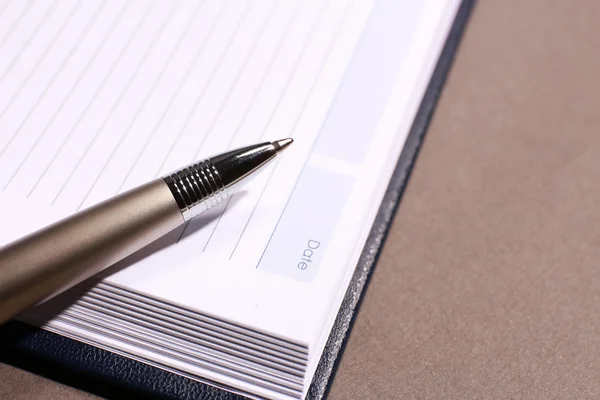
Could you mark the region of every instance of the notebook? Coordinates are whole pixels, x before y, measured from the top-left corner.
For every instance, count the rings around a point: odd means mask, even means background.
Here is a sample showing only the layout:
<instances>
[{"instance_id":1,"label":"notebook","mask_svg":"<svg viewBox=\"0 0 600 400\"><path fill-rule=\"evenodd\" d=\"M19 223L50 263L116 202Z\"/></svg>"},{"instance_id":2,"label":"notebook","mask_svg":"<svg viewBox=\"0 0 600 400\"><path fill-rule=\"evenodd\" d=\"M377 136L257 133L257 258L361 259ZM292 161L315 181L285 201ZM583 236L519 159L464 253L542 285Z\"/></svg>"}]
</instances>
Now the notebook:
<instances>
[{"instance_id":1,"label":"notebook","mask_svg":"<svg viewBox=\"0 0 600 400\"><path fill-rule=\"evenodd\" d=\"M20 321L192 379L252 397L282 399L305 398L396 164L461 1L334 0L313 1L239 0L221 1L33 0L0 2L0 222L0 244L8 242L56 220L167 173L187 163L234 147L293 136L294 145L243 191L98 276L18 317Z\"/></svg>"}]
</instances>

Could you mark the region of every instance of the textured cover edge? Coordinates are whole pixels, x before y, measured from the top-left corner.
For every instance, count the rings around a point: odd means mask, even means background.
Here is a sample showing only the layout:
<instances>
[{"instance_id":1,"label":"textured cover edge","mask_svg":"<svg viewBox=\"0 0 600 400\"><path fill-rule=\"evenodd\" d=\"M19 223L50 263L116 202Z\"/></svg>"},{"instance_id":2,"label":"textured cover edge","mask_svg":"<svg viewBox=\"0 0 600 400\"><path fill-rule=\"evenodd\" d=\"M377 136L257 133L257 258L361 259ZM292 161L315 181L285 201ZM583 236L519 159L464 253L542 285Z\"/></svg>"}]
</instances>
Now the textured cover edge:
<instances>
[{"instance_id":1,"label":"textured cover edge","mask_svg":"<svg viewBox=\"0 0 600 400\"><path fill-rule=\"evenodd\" d=\"M54 333L15 321L11 321L0 328L0 361L82 390L107 398L142 398L146 397L172 399L215 399L232 400L245 398L227 391L212 382L203 383ZM308 392L307 399L320 399L326 396L341 358L348 336L367 285L377 261L437 103L475 1L464 0L459 8L402 151L342 304Z\"/></svg>"},{"instance_id":2,"label":"textured cover edge","mask_svg":"<svg viewBox=\"0 0 600 400\"><path fill-rule=\"evenodd\" d=\"M364 297L367 286L382 250L397 209L399 205L430 122L432 118L440 95L444 86L467 23L476 0L462 0L441 52L397 163L350 283L335 321L307 395L307 399L321 399L328 393L348 339L348 335L356 318L356 312Z\"/></svg>"}]
</instances>

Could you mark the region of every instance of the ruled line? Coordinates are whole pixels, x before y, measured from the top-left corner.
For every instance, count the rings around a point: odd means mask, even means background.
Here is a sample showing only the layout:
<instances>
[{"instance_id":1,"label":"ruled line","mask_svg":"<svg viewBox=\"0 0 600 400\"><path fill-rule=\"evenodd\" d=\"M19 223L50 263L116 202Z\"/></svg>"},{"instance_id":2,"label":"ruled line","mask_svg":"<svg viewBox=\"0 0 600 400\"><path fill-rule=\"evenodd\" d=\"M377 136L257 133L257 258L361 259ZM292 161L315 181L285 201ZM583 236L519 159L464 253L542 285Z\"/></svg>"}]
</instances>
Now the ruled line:
<instances>
[{"instance_id":1,"label":"ruled line","mask_svg":"<svg viewBox=\"0 0 600 400\"><path fill-rule=\"evenodd\" d=\"M258 85L254 89L250 101L244 111L244 113L233 134L227 146L230 150L234 141L237 137L245 121L248 116L253 104L261 90L275 63L275 61L279 56L284 44L288 37L291 31L291 28L303 3L302 1L298 1L292 13L286 23L286 27L284 33L276 44L275 51L271 56L267 67L262 75Z\"/></svg>"},{"instance_id":2,"label":"ruled line","mask_svg":"<svg viewBox=\"0 0 600 400\"><path fill-rule=\"evenodd\" d=\"M276 45L276 50L274 56L277 57L284 41L291 29L289 22L293 21L301 3L302 2L297 2L296 8L294 9L286 28L285 33ZM229 142L226 148L231 149L233 141L239 131L259 90L255 90L251 99L247 106L243 117L235 130L232 138ZM203 248L202 252L204 252L208 246L218 226L232 199L235 195L235 192L228 200L208 238ZM271 57L268 66L263 75L259 84L256 89L262 87L266 77L271 69L275 58ZM209 132L213 129L217 119L220 115L224 107L222 105L217 116L213 120ZM241 70L236 78L236 83L249 63L246 59L243 69ZM266 30L267 24L265 24L259 36L261 38ZM226 99L228 99L232 92L235 84L230 87L230 89ZM259 42L258 37L253 44L253 48ZM184 232L187 227L184 227Z\"/></svg>"},{"instance_id":3,"label":"ruled line","mask_svg":"<svg viewBox=\"0 0 600 400\"><path fill-rule=\"evenodd\" d=\"M79 86L83 78L93 64L103 48L106 46L107 39L122 19L123 15L131 2L125 2L122 8L119 10L118 15L102 37L99 45L78 76L59 106L43 129L42 132L26 156L26 160L32 154L43 139L54 122L56 118L60 113L74 92ZM28 194L27 197L28 199L37 186L41 178L36 181L36 182ZM24 160L13 175L13 177L17 174L25 162ZM60 149L60 145L56 155ZM46 169L44 169L43 174L44 174ZM10 179L9 182L5 187L10 183Z\"/></svg>"},{"instance_id":4,"label":"ruled line","mask_svg":"<svg viewBox=\"0 0 600 400\"><path fill-rule=\"evenodd\" d=\"M161 171L174 148L176 144L186 129L191 119L195 113L195 111L199 103L202 99L207 88L209 82L205 82L200 93L195 102L185 121L183 127L179 131L175 139L169 149L160 166L156 172L155 178L159 176ZM205 43L208 43L208 38L212 37L218 21L220 20L224 12L227 7L222 7L217 16L212 22L208 32L206 36ZM202 51L204 51L204 45L203 43Z\"/></svg>"},{"instance_id":5,"label":"ruled line","mask_svg":"<svg viewBox=\"0 0 600 400\"><path fill-rule=\"evenodd\" d=\"M176 8L174 4L163 22L155 33L152 38L151 43L136 66L133 73L130 76L125 86L122 90L105 119L103 121L99 129L94 133L93 138L77 161L76 166L71 171L67 179L51 203L52 206L60 196L64 189L68 184L81 163L85 158L90 150L97 140L101 132L112 116L114 112L120 104L124 96L133 82L132 76L135 76L146 61L148 57L153 50L156 44L158 39L162 34L168 23L173 16Z\"/></svg>"},{"instance_id":6,"label":"ruled line","mask_svg":"<svg viewBox=\"0 0 600 400\"><path fill-rule=\"evenodd\" d=\"M27 4L23 9L20 14L7 31L5 35L0 42L0 49L2 49L5 44L12 35L18 25L27 13L31 7L34 0L30 0ZM9 7L7 5L7 7L5 9Z\"/></svg>"},{"instance_id":7,"label":"ruled line","mask_svg":"<svg viewBox=\"0 0 600 400\"><path fill-rule=\"evenodd\" d=\"M272 167L267 180L264 185L262 189L258 199L254 206L250 215L246 222L242 231L230 255L229 260L231 260L241 241L258 206L271 180L274 175L275 168L280 159L276 159L274 164Z\"/></svg>"},{"instance_id":8,"label":"ruled line","mask_svg":"<svg viewBox=\"0 0 600 400\"><path fill-rule=\"evenodd\" d=\"M111 153L94 180L92 184L78 206L77 211L80 210L94 188L107 167L113 159L114 156L130 133L132 129L146 105L151 98L168 68L171 65L175 55L180 48L183 42L183 39L191 28L197 16L197 11L203 7L198 5L191 18L189 19L166 58L159 72L150 85L150 89L146 94L142 102L136 110L126 130L121 135L117 143L113 148Z\"/></svg>"},{"instance_id":9,"label":"ruled line","mask_svg":"<svg viewBox=\"0 0 600 400\"><path fill-rule=\"evenodd\" d=\"M249 1L244 11L244 13L229 39L225 47L225 51L221 53L217 62L213 68L205 85L201 96L195 104L193 110L189 115L189 117L186 122L184 129L190 121L192 116L196 113L196 110L207 91L207 89L229 52L232 44L235 38L239 35L242 22L246 17L249 12L250 8L251 1ZM205 141L208 136L208 130L204 135L201 141L199 146L195 149L194 155L190 161L191 162L195 161Z\"/></svg>"},{"instance_id":10,"label":"ruled line","mask_svg":"<svg viewBox=\"0 0 600 400\"><path fill-rule=\"evenodd\" d=\"M315 29L322 20L324 13L326 3L324 2L319 10L318 14L311 26L310 32L304 41L300 52L294 61L292 70L279 94L278 98L275 105L272 109L268 119L263 128L263 132L259 140L263 141L267 131L272 121L273 116L280 107L283 97L288 91L290 83L295 76L300 63L309 45L312 41L312 39ZM218 227L218 222L213 228L210 234L207 242L204 246L205 250ZM217 220L220 221L227 208L226 206L221 212ZM237 126L241 128L241 123ZM237 128L235 134L238 134Z\"/></svg>"},{"instance_id":11,"label":"ruled line","mask_svg":"<svg viewBox=\"0 0 600 400\"><path fill-rule=\"evenodd\" d=\"M196 52L190 64L177 84L177 88L173 93L159 119L156 123L150 135L146 139L141 149L137 154L135 159L119 186L116 193L120 193L124 185L145 151L167 115L188 79L191 75L192 71L195 69L200 58L204 51L205 45L207 42L208 34L203 40L200 46ZM202 6L197 9L193 17L195 21L196 16L205 4L205 1Z\"/></svg>"},{"instance_id":12,"label":"ruled line","mask_svg":"<svg viewBox=\"0 0 600 400\"><path fill-rule=\"evenodd\" d=\"M13 94L3 110L0 114L0 119L2 119L15 100L37 70L62 32L67 23L65 21L53 38L50 44L46 48L30 72L18 88ZM55 1L52 6L46 12L43 19L38 24L34 30L37 35L38 30L48 21L49 15L53 13L57 2ZM0 152L0 159L7 149L12 143L16 136L16 132L13 132L8 141ZM73 12L68 17L67 21L73 16ZM78 8L79 4L74 9Z\"/></svg>"},{"instance_id":13,"label":"ruled line","mask_svg":"<svg viewBox=\"0 0 600 400\"><path fill-rule=\"evenodd\" d=\"M272 110L266 123L263 129L263 132L260 138L260 141L264 140L268 128L272 122L273 117L278 110L285 95L289 91L289 86L296 75L300 62L304 56L307 49L312 41L313 36L317 26L320 24L324 15L325 6L328 2L324 2L321 7L317 16L311 25L310 32L306 37L304 41L300 52L294 61L293 67L291 73L289 74L284 86L280 92L276 103ZM219 224L216 224L209 237L209 242L212 237ZM223 209L219 217L219 221L221 219L226 209ZM307 97L307 99L310 95L310 90ZM260 198L262 198L262 194L261 192Z\"/></svg>"},{"instance_id":14,"label":"ruled line","mask_svg":"<svg viewBox=\"0 0 600 400\"><path fill-rule=\"evenodd\" d=\"M102 11L106 5L106 0L101 3L101 6L97 8L87 24L80 38L74 44L69 51L66 57L63 59L46 86L34 104L30 109L28 113L15 132L15 135L21 131L49 91L54 84L58 76L62 73L65 66L79 48L81 44L87 37L92 27L96 22ZM48 128L50 124L59 112L55 112L50 121L36 139L33 145L28 151L25 156L2 189L6 190L17 174L19 172L41 140ZM63 104L66 102L66 98L62 103ZM68 94L72 93L72 89Z\"/></svg>"},{"instance_id":15,"label":"ruled line","mask_svg":"<svg viewBox=\"0 0 600 400\"><path fill-rule=\"evenodd\" d=\"M322 132L322 125L312 144L307 156L302 167L301 171L287 200L275 226L273 229L255 268L258 269L274 235L288 206L293 195L310 159L310 154L312 154L317 143L320 135ZM344 12L342 20L336 29L337 31L335 35L336 37L341 33L346 17L347 18L350 7L348 5ZM332 104L339 95L342 85L340 81L337 89ZM348 66L352 64L352 59L351 62L347 64L342 79L343 83L348 72ZM331 42L328 46L328 50L326 54L330 53L335 42L337 42L337 38L336 40ZM329 107L327 114L324 120L325 122L327 120L332 107ZM356 48L359 46L354 46L352 58L353 59L356 53ZM318 79L318 78L313 83L313 87ZM321 69L318 75L322 73ZM326 62L322 64L325 65Z\"/></svg>"},{"instance_id":16,"label":"ruled line","mask_svg":"<svg viewBox=\"0 0 600 400\"><path fill-rule=\"evenodd\" d=\"M319 22L323 16L323 5L319 12L318 18L315 18L315 21L311 27L310 33L307 37L303 44L299 55L296 59L292 71L291 76L295 75L299 60L300 60L306 49L307 45L310 41L314 32L314 27L316 26L316 22ZM197 149L193 159L189 162L192 162L199 157L199 154L203 144L206 139L206 134ZM177 241L178 244L190 224L188 220L183 228L181 235ZM208 243L214 234L218 224L215 224L206 243L204 247L208 246ZM219 221L220 221L227 207L225 207L219 215ZM278 108L281 100L283 96L280 96L277 103L274 108ZM282 92L286 90L285 85Z\"/></svg>"},{"instance_id":17,"label":"ruled line","mask_svg":"<svg viewBox=\"0 0 600 400\"><path fill-rule=\"evenodd\" d=\"M287 28L285 33L279 40L277 44L275 53L271 55L267 68L261 78L259 85L255 89L247 106L241 121L234 132L234 134L227 147L230 148L235 137L240 129L242 124L246 118L257 95L260 89L266 80L266 78L270 72L274 63L274 61L278 56L283 46L282 46L290 31L290 22L294 20L300 5L301 1L297 3L297 7L292 15L294 18L290 18L287 22ZM166 162L173 150L175 146L179 141L184 129L182 129L174 140L156 173L155 178L158 177L163 169Z\"/></svg>"},{"instance_id":18,"label":"ruled line","mask_svg":"<svg viewBox=\"0 0 600 400\"><path fill-rule=\"evenodd\" d=\"M319 11L319 17L313 23L310 29L310 34L308 35L306 40L303 44L301 51L295 60L292 72L288 77L282 90L280 92L275 107L273 107L265 125L263 129L263 133L261 136L261 141L264 140L267 131L275 115L279 109L284 96L288 93L289 87L293 79L296 75L301 61L305 54L312 40L317 27L322 21L324 14L325 6L329 2L323 2L320 10Z\"/></svg>"},{"instance_id":19,"label":"ruled line","mask_svg":"<svg viewBox=\"0 0 600 400\"><path fill-rule=\"evenodd\" d=\"M12 69L21 56L30 45L34 37L36 37L39 31L45 24L48 20L51 13L52 14L56 8L57 2L58 1L54 1L50 7L46 10L46 14L42 17L30 34L23 45L19 49L16 55L12 59L9 65L5 70L0 77L0 83L5 79L8 74Z\"/></svg>"},{"instance_id":20,"label":"ruled line","mask_svg":"<svg viewBox=\"0 0 600 400\"><path fill-rule=\"evenodd\" d=\"M251 8L252 1L248 1L247 5L236 27L229 38L224 51L220 55L218 60L211 72L207 81L204 86L201 96L197 100L194 106L189 114L182 130L185 130L201 101L204 97L208 87L225 58L228 53L235 38L239 35L241 26ZM201 147L206 139L208 133L207 131L201 141L200 145L196 150L195 154L191 160L190 163L194 161L198 157ZM176 243L180 241L189 225L189 220L185 225L179 238Z\"/></svg>"},{"instance_id":21,"label":"ruled line","mask_svg":"<svg viewBox=\"0 0 600 400\"><path fill-rule=\"evenodd\" d=\"M11 3L10 0L7 0L2 7L1 9L0 7L0 19L1 19L4 13ZM0 48L1 50L1 45Z\"/></svg>"},{"instance_id":22,"label":"ruled line","mask_svg":"<svg viewBox=\"0 0 600 400\"><path fill-rule=\"evenodd\" d=\"M196 153L196 157L198 157L201 150L207 137L211 136L213 130L232 94L244 72L245 72L249 64L249 61L254 53L256 47L270 23L277 5L277 2L273 2L265 20L262 25L243 61L242 66L238 71L232 83L229 87L228 91L219 108L219 109L213 118L210 124L206 134L203 140L200 144Z\"/></svg>"},{"instance_id":23,"label":"ruled line","mask_svg":"<svg viewBox=\"0 0 600 400\"><path fill-rule=\"evenodd\" d=\"M145 22L150 13L152 6L148 5L141 17L129 36L125 45L118 54L117 57L111 65L106 74L92 96L84 109L71 129L68 134L63 140L51 160L47 165L27 196L29 198L46 175L76 130L87 114L100 92L104 87L109 78L111 77L122 58L126 53Z\"/></svg>"},{"instance_id":24,"label":"ruled line","mask_svg":"<svg viewBox=\"0 0 600 400\"><path fill-rule=\"evenodd\" d=\"M167 61L153 83L151 91L147 95L143 102L138 108L128 128L115 147L113 152L104 165L103 171L110 162L113 156L125 140L148 100L152 97L154 90L158 85L159 80L162 79L166 71L171 64L175 54L179 50L184 39L188 34L199 13L207 2L203 2L198 4L185 28L181 33L175 45L167 57ZM119 185L115 193L116 194L120 193L127 179L159 128L165 117L170 110L174 102L197 62L201 52L197 52L193 60L177 84L177 88L172 95L150 134L146 139L143 146L137 154L133 163ZM102 171L97 177L94 183L83 200L80 206L81 207L89 195L102 174Z\"/></svg>"},{"instance_id":25,"label":"ruled line","mask_svg":"<svg viewBox=\"0 0 600 400\"><path fill-rule=\"evenodd\" d=\"M220 215L215 225L215 227L212 231L209 237L202 250L204 253L206 249L211 240L211 239L215 232L219 224L220 223L225 211L226 211L233 197L234 196L230 197L229 198L226 203L223 211Z\"/></svg>"}]
</instances>

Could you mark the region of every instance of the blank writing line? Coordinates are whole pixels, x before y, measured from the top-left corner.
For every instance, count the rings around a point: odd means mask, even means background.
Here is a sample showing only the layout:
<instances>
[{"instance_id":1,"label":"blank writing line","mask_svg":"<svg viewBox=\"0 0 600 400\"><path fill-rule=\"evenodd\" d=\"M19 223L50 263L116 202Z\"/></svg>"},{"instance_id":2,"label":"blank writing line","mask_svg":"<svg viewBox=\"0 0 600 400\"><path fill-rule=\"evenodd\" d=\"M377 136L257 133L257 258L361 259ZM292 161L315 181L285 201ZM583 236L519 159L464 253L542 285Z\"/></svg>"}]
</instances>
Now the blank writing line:
<instances>
[{"instance_id":1,"label":"blank writing line","mask_svg":"<svg viewBox=\"0 0 600 400\"><path fill-rule=\"evenodd\" d=\"M275 61L279 56L285 42L290 34L293 23L299 13L300 6L302 5L302 1L298 1L290 17L286 22L286 28L283 35L282 35L276 44L275 51L271 56L267 66L262 75L258 84L254 89L251 98L244 111L243 115L236 128L227 146L228 150L231 148L251 110L253 104L261 90L275 63Z\"/></svg>"},{"instance_id":2,"label":"blank writing line","mask_svg":"<svg viewBox=\"0 0 600 400\"><path fill-rule=\"evenodd\" d=\"M312 40L316 28L321 22L323 18L326 3L323 3L319 11L318 15L312 23L309 35L308 34L304 41L301 50L295 60L293 66L293 68L279 94L276 104L273 108L263 129L263 133L261 136L261 141L264 140L267 131L272 121L272 119L276 112L279 108L285 95L288 91L293 77L297 74L297 70L302 59ZM251 214L250 218L254 215L254 212L258 204L257 202ZM266 185L258 200L262 199L262 195L266 187ZM219 220L221 218L225 210L224 209L219 217ZM273 166L271 174L272 174L277 164ZM250 219L249 219L246 224L247 228ZM241 237L239 237L238 244L241 239ZM309 97L310 91L307 97ZM245 233L246 228L244 228ZM302 109L300 113L302 113Z\"/></svg>"},{"instance_id":3,"label":"blank writing line","mask_svg":"<svg viewBox=\"0 0 600 400\"><path fill-rule=\"evenodd\" d=\"M11 3L11 2L7 0L4 4L0 9L0 19L1 19L4 13ZM1 45L0 47L1 49Z\"/></svg>"},{"instance_id":4,"label":"blank writing line","mask_svg":"<svg viewBox=\"0 0 600 400\"><path fill-rule=\"evenodd\" d=\"M324 1L319 11L319 16L315 20L310 28L310 32L303 44L300 52L294 62L292 71L288 76L288 78L279 94L275 107L272 108L264 128L263 129L263 133L261 137L261 141L264 139L273 119L280 107L285 96L289 91L289 87L293 79L296 75L301 62L312 40L317 27L321 22L324 16L325 5L328 3Z\"/></svg>"},{"instance_id":5,"label":"blank writing line","mask_svg":"<svg viewBox=\"0 0 600 400\"><path fill-rule=\"evenodd\" d=\"M159 28L152 37L150 46L148 47L127 81L127 83L123 89L99 128L94 134L92 140L88 145L78 160L75 167L71 171L67 179L51 203L52 206L57 200L74 175L82 161L85 159L88 153L97 140L101 131L110 119L117 108L120 104L124 96L133 82L134 81L133 76L135 76L146 61L149 55L153 50L158 38L162 35L163 31L173 15L176 7L172 6L168 15L163 21Z\"/></svg>"},{"instance_id":6,"label":"blank writing line","mask_svg":"<svg viewBox=\"0 0 600 400\"><path fill-rule=\"evenodd\" d=\"M206 249L219 224L224 213L227 209L233 197L233 196L228 199L223 211L220 215L215 225L215 227L212 231L209 237L202 250L203 253Z\"/></svg>"},{"instance_id":7,"label":"blank writing line","mask_svg":"<svg viewBox=\"0 0 600 400\"><path fill-rule=\"evenodd\" d=\"M0 49L2 49L5 44L12 35L19 23L23 18L32 6L33 0L30 0L27 4L22 10L19 16L13 22L13 23L7 31L5 35L0 42ZM9 7L7 5L5 9Z\"/></svg>"},{"instance_id":8,"label":"blank writing line","mask_svg":"<svg viewBox=\"0 0 600 400\"><path fill-rule=\"evenodd\" d=\"M248 2L241 18L236 27L229 38L224 51L222 51L218 60L210 74L207 82L204 86L203 94L198 99L188 117L183 129L187 126L191 119L191 116L196 113L196 109L204 95L209 84L213 80L216 73L219 69L226 56L229 52L232 44L234 40L239 34L242 23L245 19L250 10L250 6L251 2ZM190 161L190 163L197 159L199 153L208 135L205 133L203 138L194 155ZM189 221L187 221L177 242L182 238L189 225Z\"/></svg>"},{"instance_id":9,"label":"blank writing line","mask_svg":"<svg viewBox=\"0 0 600 400\"><path fill-rule=\"evenodd\" d=\"M0 114L0 119L2 119L7 111L11 106L34 74L37 70L53 46L74 13L72 12L55 35L32 69L17 89L13 94L3 110ZM49 15L55 10L56 1L47 11L44 17L36 27L35 30L36 33L49 19ZM13 132L9 140L0 153L0 159L5 151L12 143L16 136L16 132ZM74 9L74 10L78 8L79 4Z\"/></svg>"},{"instance_id":10,"label":"blank writing line","mask_svg":"<svg viewBox=\"0 0 600 400\"><path fill-rule=\"evenodd\" d=\"M313 152L319 137L322 132L322 126L313 142L302 167L301 171L287 200L275 226L266 244L259 260L255 268L259 267L264 256L285 212L301 178L307 166L310 156ZM328 44L328 48L325 54L330 55L334 45L337 41L338 37L342 30L342 28L349 12L350 6L346 6L343 16L339 24L336 28L336 31L334 35L335 40L333 40ZM311 92L314 87L322 71L323 67L326 63L326 61L324 61L318 74L311 86ZM340 84L337 89L336 95L334 97L338 96L342 85ZM348 69L346 69L342 82L347 73ZM331 107L330 107L327 114L331 113Z\"/></svg>"},{"instance_id":11,"label":"blank writing line","mask_svg":"<svg viewBox=\"0 0 600 400\"><path fill-rule=\"evenodd\" d=\"M95 61L100 52L104 47L110 34L112 33L120 21L127 7L131 3L127 2L119 11L118 16L107 30L101 40L99 45L92 56L88 61L70 88L67 94L63 99L61 103L45 126L42 132L17 171L13 176L16 175L23 164L36 148L43 139L54 122L56 118L60 113L74 92L79 86L83 78L91 66ZM35 189L41 178L36 181L36 182L27 196L28 198ZM58 150L54 157L60 150L61 145ZM44 175L46 169L43 172Z\"/></svg>"},{"instance_id":12,"label":"blank writing line","mask_svg":"<svg viewBox=\"0 0 600 400\"><path fill-rule=\"evenodd\" d=\"M5 70L0 77L0 83L4 80L8 74L12 69L21 56L31 43L34 37L36 37L39 31L45 24L49 18L50 14L55 10L57 4L56 1L46 10L46 14L38 22L35 28L33 29L23 45L19 49L16 55L12 59L9 65Z\"/></svg>"},{"instance_id":13,"label":"blank writing line","mask_svg":"<svg viewBox=\"0 0 600 400\"><path fill-rule=\"evenodd\" d=\"M230 255L229 260L231 260L241 241L257 208L271 180L274 175L275 168L280 159L276 159L274 164L272 167L267 180L265 183L257 200L248 219L247 220L241 233Z\"/></svg>"},{"instance_id":14,"label":"blank writing line","mask_svg":"<svg viewBox=\"0 0 600 400\"><path fill-rule=\"evenodd\" d=\"M185 121L183 127L179 131L162 161L159 167L156 172L155 177L158 177L176 144L180 139L182 135L186 129L199 103L203 97L208 84L205 83L199 93L200 93L195 102ZM208 38L212 37L213 34L218 22L223 14L226 8L224 5L220 10L216 18L212 22L200 51L200 53L204 51L205 44L209 42ZM224 1L223 4L227 4Z\"/></svg>"},{"instance_id":15,"label":"blank writing line","mask_svg":"<svg viewBox=\"0 0 600 400\"><path fill-rule=\"evenodd\" d=\"M242 67L238 72L233 83L229 86L229 90L222 103L218 113L213 119L207 134L207 136L211 133L216 124L216 123L225 107L239 80L248 66L250 57L254 52L254 50L259 41L262 37L270 23L276 7L276 3L274 2L271 7L265 21L264 21L258 34L254 40L246 56ZM203 253L208 246L226 210L233 196L233 194L229 199L210 234L202 250ZM227 147L228 151L231 146L231 142Z\"/></svg>"},{"instance_id":16,"label":"blank writing line","mask_svg":"<svg viewBox=\"0 0 600 400\"><path fill-rule=\"evenodd\" d=\"M158 85L164 74L173 61L175 55L179 49L182 43L182 39L191 27L197 13L195 13L188 21L165 60L159 72L150 85L150 89L146 94L142 102L136 110L127 128L121 135L117 143L113 148L111 153L103 165L83 199L81 201L77 210L80 210L109 164L131 131L131 130L147 103L154 93Z\"/></svg>"},{"instance_id":17,"label":"blank writing line","mask_svg":"<svg viewBox=\"0 0 600 400\"><path fill-rule=\"evenodd\" d=\"M249 61L254 52L257 45L269 25L277 4L274 1L267 15L266 20L262 23L259 31L252 43L242 63L242 68L239 69L231 85L230 85L226 95L221 104L217 112L213 118L205 136L205 137L209 137L212 133L216 125L216 124L225 108L239 81L248 67L250 62ZM202 143L199 147L198 154L202 147ZM229 144L226 149L230 148Z\"/></svg>"},{"instance_id":18,"label":"blank writing line","mask_svg":"<svg viewBox=\"0 0 600 400\"><path fill-rule=\"evenodd\" d=\"M93 104L98 95L105 85L107 81L112 75L117 66L124 55L128 50L134 38L150 13L151 8L149 5L142 15L142 16L129 36L125 44L108 70L106 74L86 105L84 109L67 135L63 140L51 160L47 165L29 193L27 199L31 196L39 184L47 174L49 170L62 152L64 148ZM103 47L106 42L104 39ZM127 2L127 4L131 4L131 2Z\"/></svg>"},{"instance_id":19,"label":"blank writing line","mask_svg":"<svg viewBox=\"0 0 600 400\"><path fill-rule=\"evenodd\" d=\"M35 111L47 94L57 78L63 71L63 69L78 49L89 33L93 25L94 25L106 3L105 0L95 11L87 25L80 39L75 42L64 59L56 70L46 86L25 118L21 123L15 133L15 134L21 131ZM33 145L28 151L25 156L2 189L5 191L26 162L43 137L48 128L58 113L58 111L56 111L49 122L36 139ZM66 101L66 98L62 103L63 105ZM72 93L72 89L68 94Z\"/></svg>"},{"instance_id":20,"label":"blank writing line","mask_svg":"<svg viewBox=\"0 0 600 400\"><path fill-rule=\"evenodd\" d=\"M181 78L177 84L177 88L173 93L156 124L155 124L153 129L146 139L142 148L138 151L134 161L122 180L116 192L120 193L127 180L150 143L157 132L163 121L173 105L177 97L184 86L184 84L189 78L203 52L204 47L204 43L206 43L206 38L205 38L190 64L184 74L181 75ZM202 6L197 8L191 20L195 20L197 15L202 8Z\"/></svg>"},{"instance_id":21,"label":"blank writing line","mask_svg":"<svg viewBox=\"0 0 600 400\"><path fill-rule=\"evenodd\" d=\"M221 53L219 58L209 76L208 82L205 86L205 88L212 82L216 74L220 68L223 62L231 49L232 44L239 34L242 23L245 19L250 10L250 2L248 2L243 15L230 37L225 47L225 50ZM199 154L205 142L208 137L208 130L204 135L199 145L198 145L190 162L194 162L199 156ZM196 102L193 113L195 113L195 108L198 106L200 102ZM202 99L203 98L206 91L203 91Z\"/></svg>"}]
</instances>

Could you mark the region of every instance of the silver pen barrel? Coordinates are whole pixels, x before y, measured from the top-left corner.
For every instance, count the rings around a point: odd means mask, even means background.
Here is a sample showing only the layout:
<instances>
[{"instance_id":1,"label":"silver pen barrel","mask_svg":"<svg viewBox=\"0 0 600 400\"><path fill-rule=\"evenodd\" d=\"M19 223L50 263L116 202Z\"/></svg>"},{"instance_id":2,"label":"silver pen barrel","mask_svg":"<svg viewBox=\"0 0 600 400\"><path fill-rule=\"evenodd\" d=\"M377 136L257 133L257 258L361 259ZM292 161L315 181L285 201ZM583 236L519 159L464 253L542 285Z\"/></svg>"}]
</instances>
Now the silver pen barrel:
<instances>
[{"instance_id":1,"label":"silver pen barrel","mask_svg":"<svg viewBox=\"0 0 600 400\"><path fill-rule=\"evenodd\" d=\"M185 167L100 203L0 248L0 324L28 309L94 275L146 246L196 216L224 201L275 158L278 152L290 144L291 138L246 147L215 156Z\"/></svg>"},{"instance_id":2,"label":"silver pen barrel","mask_svg":"<svg viewBox=\"0 0 600 400\"><path fill-rule=\"evenodd\" d=\"M225 200L241 187L248 183L258 170L262 169L275 159L277 153L292 143L293 139L284 139L273 142L268 142L241 148L211 157L203 161L193 163L185 167L166 175L164 179L178 204L185 221L189 220Z\"/></svg>"}]
</instances>

